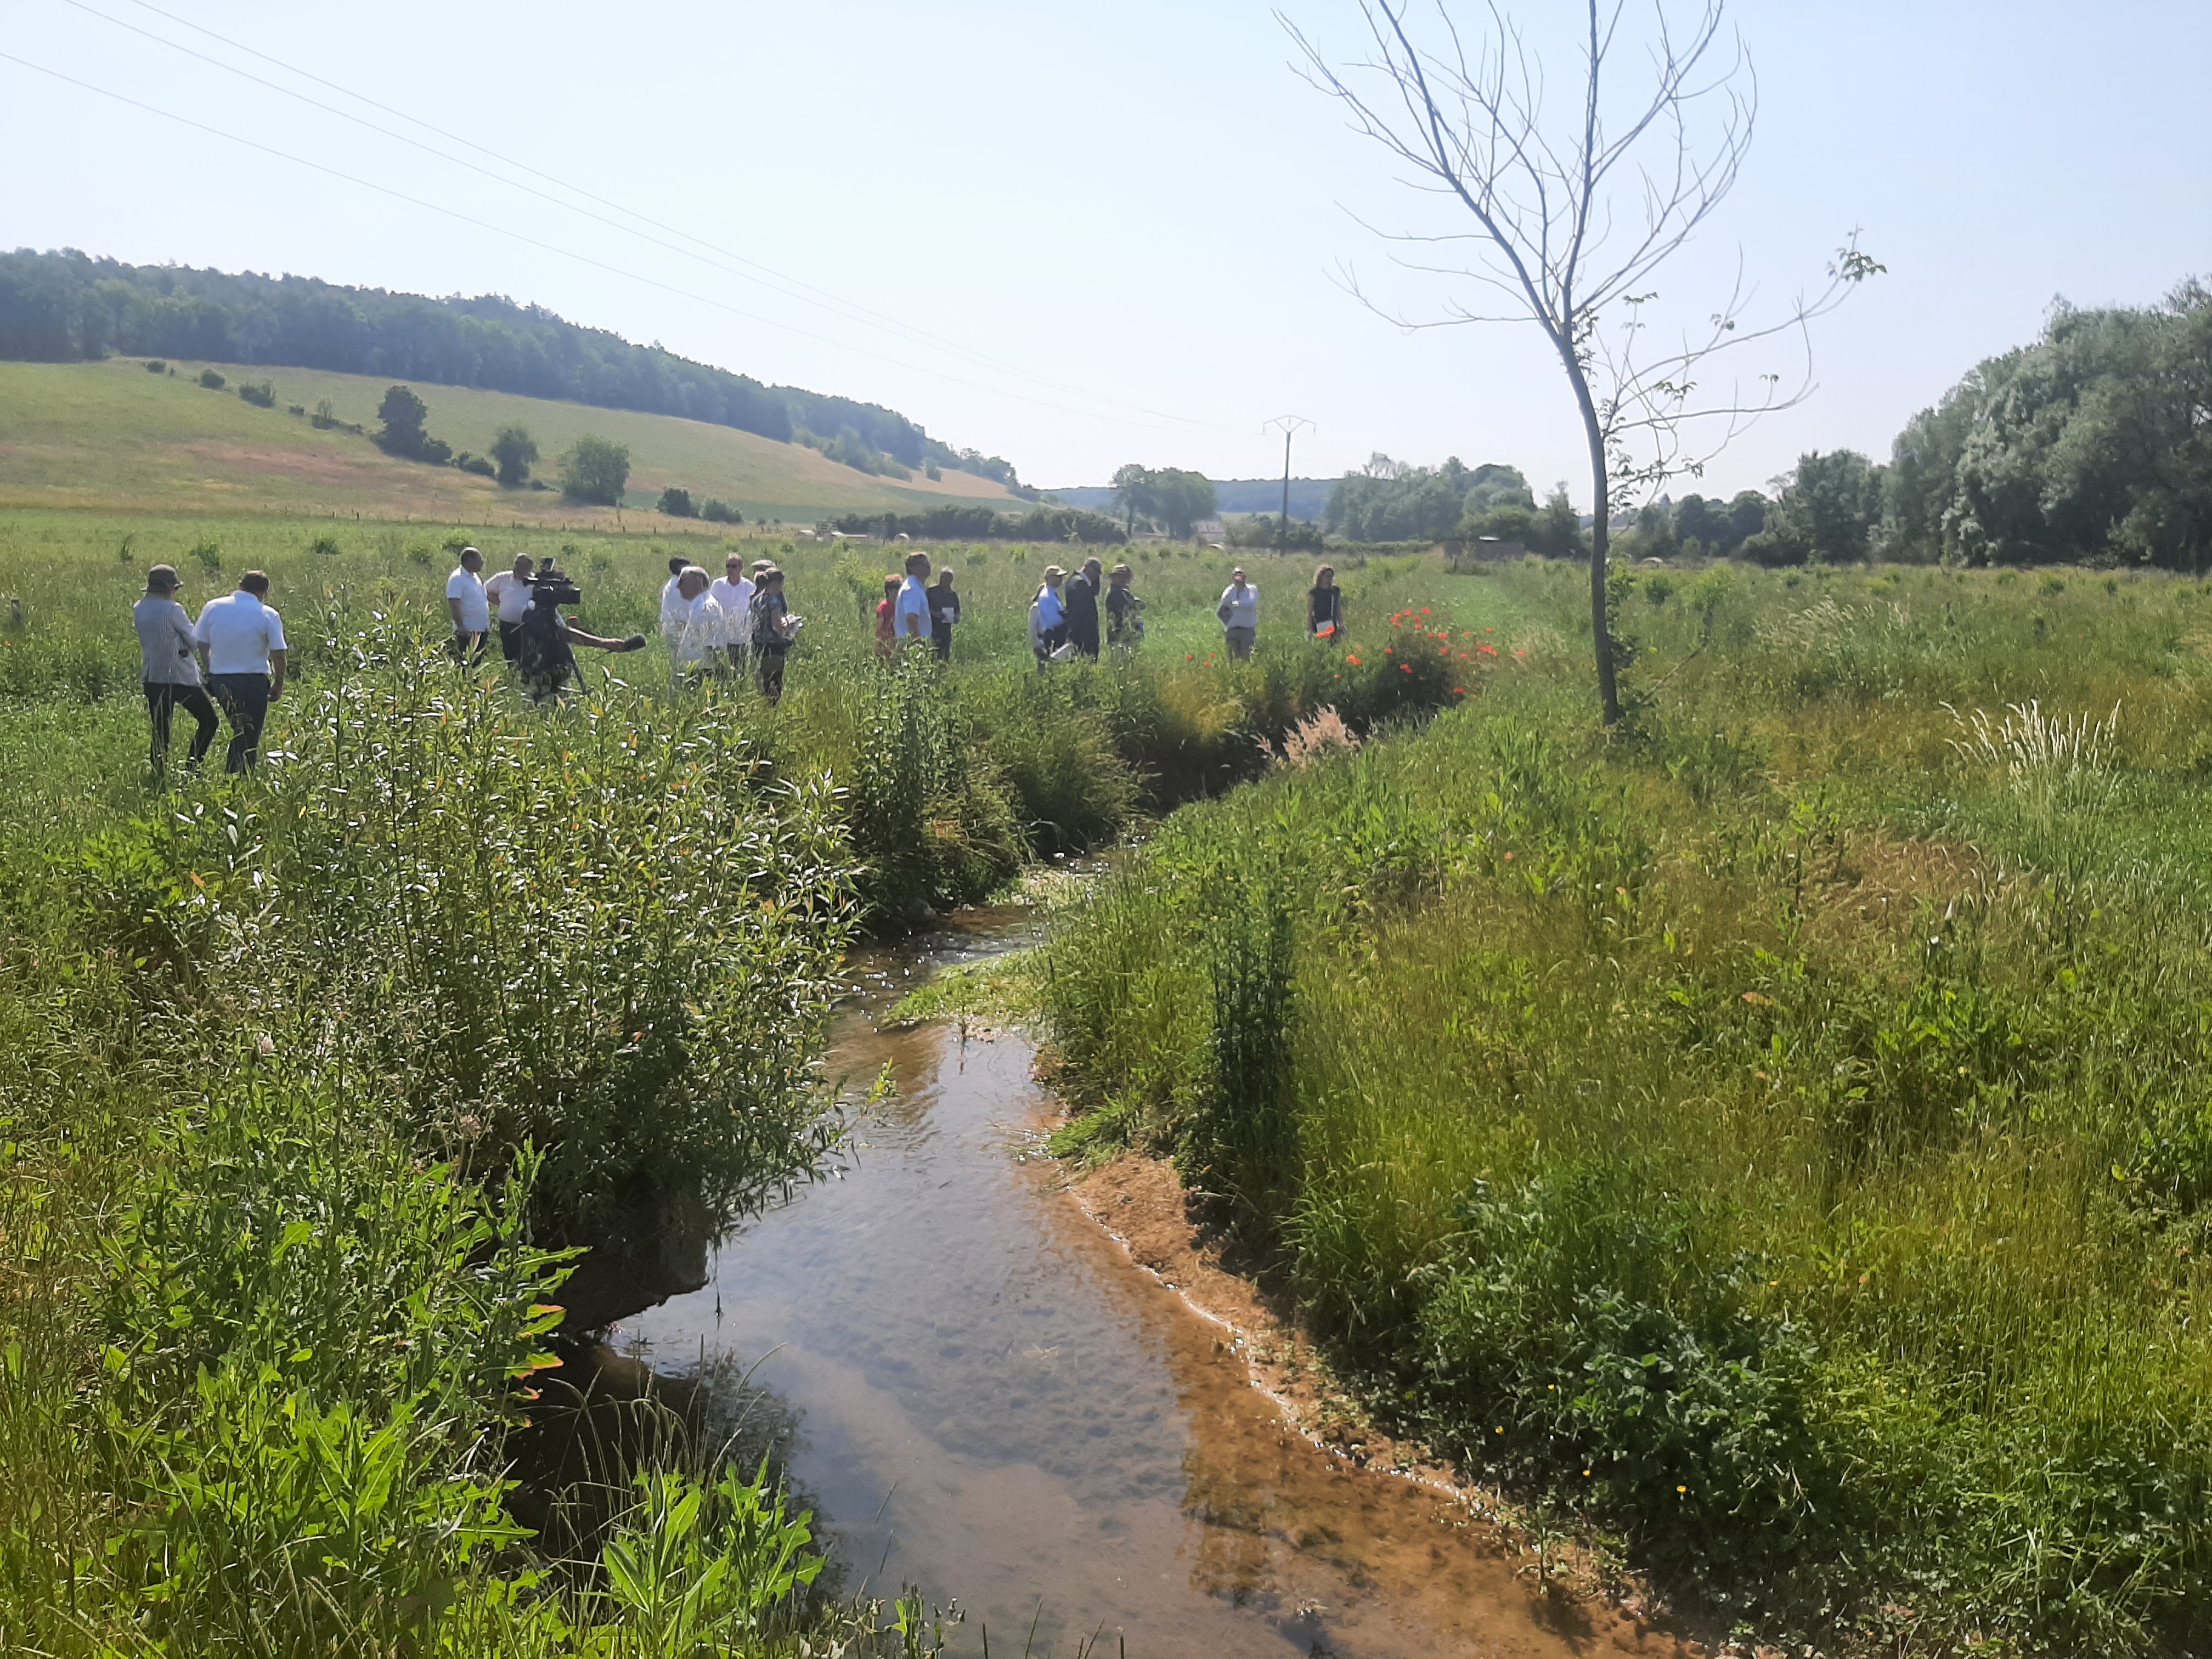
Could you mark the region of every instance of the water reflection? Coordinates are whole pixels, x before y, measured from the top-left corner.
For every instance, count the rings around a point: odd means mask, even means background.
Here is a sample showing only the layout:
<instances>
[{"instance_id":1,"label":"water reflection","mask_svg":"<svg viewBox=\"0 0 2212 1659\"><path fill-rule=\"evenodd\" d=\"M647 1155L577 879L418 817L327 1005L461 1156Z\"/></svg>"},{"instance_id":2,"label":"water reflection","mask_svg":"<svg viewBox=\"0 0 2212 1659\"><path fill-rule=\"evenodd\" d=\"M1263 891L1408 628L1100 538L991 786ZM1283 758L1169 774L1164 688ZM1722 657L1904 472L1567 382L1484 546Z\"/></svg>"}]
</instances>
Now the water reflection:
<instances>
[{"instance_id":1,"label":"water reflection","mask_svg":"<svg viewBox=\"0 0 2212 1659\"><path fill-rule=\"evenodd\" d=\"M888 1065L896 1089L862 1124L844 1173L757 1222L716 1253L708 1288L623 1324L616 1340L661 1370L701 1374L714 1401L750 1365L749 1387L799 1404L783 1422L790 1468L826 1522L852 1589L889 1594L910 1581L969 1610L955 1649L1064 1655L1091 1636L1143 1656L1409 1655L1463 1651L1551 1655L1638 1642L1632 1631L1546 1612L1477 1528L1455 1525L1441 1495L1348 1470L1285 1431L1214 1328L1139 1271L1059 1192L1054 1168L1032 1154L1041 1108L1026 1045L1012 1037L964 1042L949 1029L883 1031L876 1016L935 963L992 949L991 933L974 929L866 960L831 1063L861 1090Z\"/></svg>"}]
</instances>

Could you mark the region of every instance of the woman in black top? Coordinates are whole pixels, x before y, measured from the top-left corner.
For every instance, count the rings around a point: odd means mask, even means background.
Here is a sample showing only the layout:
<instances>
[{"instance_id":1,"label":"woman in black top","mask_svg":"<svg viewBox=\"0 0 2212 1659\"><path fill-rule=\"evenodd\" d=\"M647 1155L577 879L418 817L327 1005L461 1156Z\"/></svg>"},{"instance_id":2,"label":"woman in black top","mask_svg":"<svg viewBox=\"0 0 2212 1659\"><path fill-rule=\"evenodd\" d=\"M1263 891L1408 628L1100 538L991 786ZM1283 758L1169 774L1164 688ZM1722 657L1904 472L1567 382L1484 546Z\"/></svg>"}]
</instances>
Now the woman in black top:
<instances>
[{"instance_id":1,"label":"woman in black top","mask_svg":"<svg viewBox=\"0 0 2212 1659\"><path fill-rule=\"evenodd\" d=\"M961 620L961 600L954 587L954 571L949 565L939 570L937 585L927 590L932 624L933 647L939 660L949 660L954 628Z\"/></svg>"},{"instance_id":2,"label":"woman in black top","mask_svg":"<svg viewBox=\"0 0 2212 1659\"><path fill-rule=\"evenodd\" d=\"M1140 614L1145 604L1132 590L1133 571L1127 563L1119 563L1112 571L1104 602L1109 617L1108 643L1117 646L1136 644L1143 636L1143 624Z\"/></svg>"},{"instance_id":3,"label":"woman in black top","mask_svg":"<svg viewBox=\"0 0 2212 1659\"><path fill-rule=\"evenodd\" d=\"M1323 566L1319 568L1309 595L1309 635L1312 637L1336 640L1342 636L1344 630L1342 591L1335 586L1333 567Z\"/></svg>"}]
</instances>

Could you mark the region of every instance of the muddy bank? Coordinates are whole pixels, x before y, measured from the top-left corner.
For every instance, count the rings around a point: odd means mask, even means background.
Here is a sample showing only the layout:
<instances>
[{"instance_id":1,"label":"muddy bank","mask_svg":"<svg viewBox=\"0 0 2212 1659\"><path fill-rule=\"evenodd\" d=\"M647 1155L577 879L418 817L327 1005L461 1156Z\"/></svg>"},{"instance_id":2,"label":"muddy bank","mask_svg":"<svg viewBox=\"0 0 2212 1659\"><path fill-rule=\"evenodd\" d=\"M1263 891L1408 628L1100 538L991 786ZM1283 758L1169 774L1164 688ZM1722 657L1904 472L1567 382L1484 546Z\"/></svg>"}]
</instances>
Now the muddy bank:
<instances>
[{"instance_id":1,"label":"muddy bank","mask_svg":"<svg viewBox=\"0 0 2212 1659\"><path fill-rule=\"evenodd\" d=\"M1540 1613L1547 1622L1558 1617L1558 1603L1573 1603L1584 1633L1638 1651L1702 1653L1702 1644L1653 1628L1651 1598L1636 1580L1601 1577L1583 1553L1567 1545L1538 1558L1496 1492L1462 1482L1456 1470L1416 1441L1394 1436L1354 1407L1330 1382L1286 1296L1271 1289L1266 1265L1239 1251L1189 1197L1171 1163L1127 1152L1094 1170L1071 1174L1065 1189L1077 1209L1124 1250L1131 1264L1171 1292L1194 1315L1218 1328L1221 1347L1243 1364L1251 1388L1268 1401L1285 1429L1314 1449L1373 1480L1418 1490L1439 1523L1477 1528L1497 1558L1513 1561L1515 1574L1548 1604Z\"/></svg>"}]
</instances>

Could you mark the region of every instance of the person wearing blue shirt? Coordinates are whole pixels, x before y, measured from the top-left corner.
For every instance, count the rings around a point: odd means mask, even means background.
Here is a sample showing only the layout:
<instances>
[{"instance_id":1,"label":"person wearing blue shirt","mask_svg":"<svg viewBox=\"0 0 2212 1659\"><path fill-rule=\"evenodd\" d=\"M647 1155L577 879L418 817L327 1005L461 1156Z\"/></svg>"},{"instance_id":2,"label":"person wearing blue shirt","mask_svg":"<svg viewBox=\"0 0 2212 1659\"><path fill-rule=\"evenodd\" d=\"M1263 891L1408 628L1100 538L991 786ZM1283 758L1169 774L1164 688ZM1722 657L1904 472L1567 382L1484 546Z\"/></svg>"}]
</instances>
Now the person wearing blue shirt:
<instances>
[{"instance_id":1,"label":"person wearing blue shirt","mask_svg":"<svg viewBox=\"0 0 2212 1659\"><path fill-rule=\"evenodd\" d=\"M909 554L904 563L904 579L896 597L894 610L894 636L898 645L927 645L933 631L927 583L932 568L929 556L918 551Z\"/></svg>"},{"instance_id":2,"label":"person wearing blue shirt","mask_svg":"<svg viewBox=\"0 0 2212 1659\"><path fill-rule=\"evenodd\" d=\"M1045 570L1041 587L1030 609L1030 645L1042 672L1066 639L1066 617L1060 591L1066 574L1061 568L1054 564Z\"/></svg>"}]
</instances>

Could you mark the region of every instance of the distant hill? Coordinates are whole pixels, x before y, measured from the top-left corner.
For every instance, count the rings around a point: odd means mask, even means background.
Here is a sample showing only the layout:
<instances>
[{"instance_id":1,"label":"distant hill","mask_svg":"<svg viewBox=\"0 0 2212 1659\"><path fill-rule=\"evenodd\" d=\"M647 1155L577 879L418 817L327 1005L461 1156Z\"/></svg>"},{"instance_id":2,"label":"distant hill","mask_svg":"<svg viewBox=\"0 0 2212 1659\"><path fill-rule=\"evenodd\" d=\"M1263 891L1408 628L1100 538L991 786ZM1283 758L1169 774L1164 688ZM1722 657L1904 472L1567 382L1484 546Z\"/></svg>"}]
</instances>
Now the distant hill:
<instances>
[{"instance_id":1,"label":"distant hill","mask_svg":"<svg viewBox=\"0 0 2212 1659\"><path fill-rule=\"evenodd\" d=\"M0 364L0 506L93 507L154 511L309 511L471 520L489 517L580 520L605 512L564 504L556 491L506 490L487 477L387 455L366 436L317 428L289 407L312 410L326 399L337 421L375 431L377 410L392 377L179 360L156 375L135 358L100 362ZM516 422L528 428L541 452L540 477L555 480L557 456L587 432L629 447L632 459L625 508L649 512L669 483L735 505L748 520L805 523L857 512L921 513L945 504L984 504L1006 512L1028 505L987 478L950 470L934 484L918 473L907 482L862 473L807 447L705 422L416 380L408 382L428 405L428 431L456 449L483 453L499 426ZM240 382L271 385L275 406L257 407L234 394ZM210 366L229 381L221 392L201 387L196 376Z\"/></svg>"},{"instance_id":2,"label":"distant hill","mask_svg":"<svg viewBox=\"0 0 2212 1659\"><path fill-rule=\"evenodd\" d=\"M1283 480L1278 479L1214 480L1219 510L1225 514L1278 514L1282 507ZM1290 511L1293 519L1319 520L1338 480L1295 477L1291 480ZM1070 506L1105 512L1113 511L1113 492L1109 485L1051 489L1046 493Z\"/></svg>"},{"instance_id":3,"label":"distant hill","mask_svg":"<svg viewBox=\"0 0 2212 1659\"><path fill-rule=\"evenodd\" d=\"M736 428L780 442L807 441L862 471L963 470L1018 488L1014 469L1002 459L944 444L897 411L795 387L775 386L569 322L544 308L494 295L440 298L332 284L316 278L125 264L69 250L48 252L21 249L0 255L0 360L63 362L125 355L352 373L673 416Z\"/></svg>"}]
</instances>

